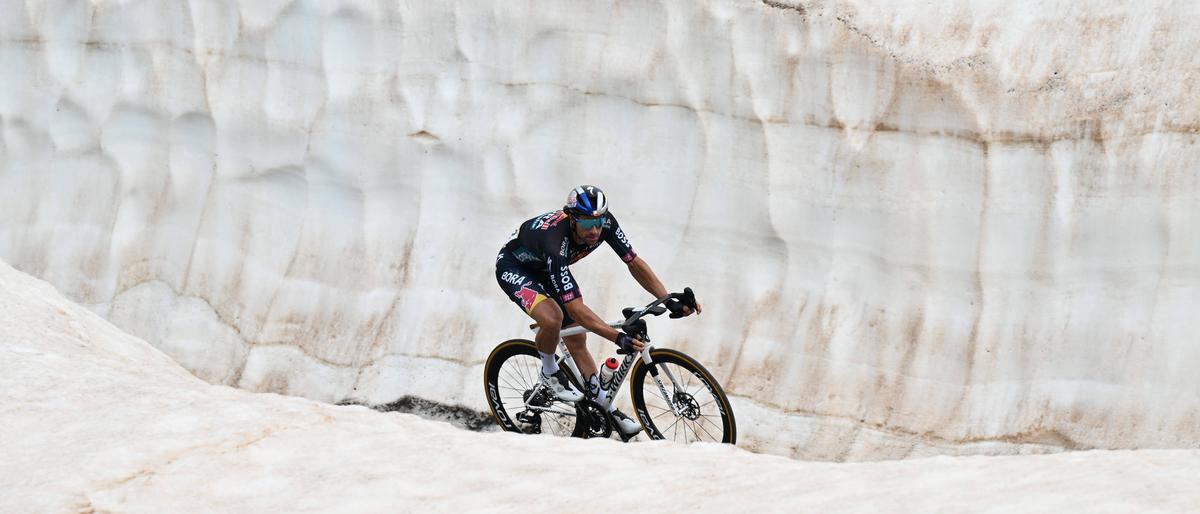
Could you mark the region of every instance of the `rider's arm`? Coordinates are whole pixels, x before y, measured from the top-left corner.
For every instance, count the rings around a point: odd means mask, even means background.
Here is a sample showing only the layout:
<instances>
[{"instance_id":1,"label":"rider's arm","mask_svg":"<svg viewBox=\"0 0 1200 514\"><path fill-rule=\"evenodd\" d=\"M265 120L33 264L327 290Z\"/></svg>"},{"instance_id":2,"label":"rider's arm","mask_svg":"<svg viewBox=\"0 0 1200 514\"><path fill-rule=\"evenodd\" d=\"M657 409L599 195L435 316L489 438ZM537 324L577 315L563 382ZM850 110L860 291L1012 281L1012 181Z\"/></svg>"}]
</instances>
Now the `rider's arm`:
<instances>
[{"instance_id":1,"label":"rider's arm","mask_svg":"<svg viewBox=\"0 0 1200 514\"><path fill-rule=\"evenodd\" d=\"M616 219L609 213L609 220L612 229L605 240L627 265L631 274L642 287L656 298L660 298L668 294L667 290L646 262L637 255ZM692 309L677 302L666 305L672 310L673 316L680 315L686 316L693 313ZM702 311L701 305L697 304L695 311L697 313Z\"/></svg>"},{"instance_id":2,"label":"rider's arm","mask_svg":"<svg viewBox=\"0 0 1200 514\"><path fill-rule=\"evenodd\" d=\"M553 292L564 306L569 316L584 328L613 342L618 343L619 332L609 326L582 302L580 290L569 269L569 261L567 255L567 240L562 238L555 252L553 243L546 246L548 255L546 261L547 271L550 276Z\"/></svg>"},{"instance_id":3,"label":"rider's arm","mask_svg":"<svg viewBox=\"0 0 1200 514\"><path fill-rule=\"evenodd\" d=\"M660 298L668 294L665 287L647 263L639 257L636 257L628 263L628 267L631 274L643 288L656 298ZM692 314L692 309L686 305L682 307L683 316ZM696 312L701 312L702 308L698 303L696 306Z\"/></svg>"},{"instance_id":4,"label":"rider's arm","mask_svg":"<svg viewBox=\"0 0 1200 514\"><path fill-rule=\"evenodd\" d=\"M627 237L613 214L608 212L606 222L605 241L622 260L624 262L628 264L637 258L637 254L633 249Z\"/></svg>"},{"instance_id":5,"label":"rider's arm","mask_svg":"<svg viewBox=\"0 0 1200 514\"><path fill-rule=\"evenodd\" d=\"M640 285L648 292L656 298L660 298L668 294L666 288L646 262L640 257L636 257L628 263L628 268L631 274Z\"/></svg>"},{"instance_id":6,"label":"rider's arm","mask_svg":"<svg viewBox=\"0 0 1200 514\"><path fill-rule=\"evenodd\" d=\"M614 216L609 212L608 219L610 226L606 233L605 240L627 265L630 272L637 282L648 292L656 298L660 298L668 293L665 287L645 261L641 259L633 249L627 237Z\"/></svg>"},{"instance_id":7,"label":"rider's arm","mask_svg":"<svg viewBox=\"0 0 1200 514\"><path fill-rule=\"evenodd\" d=\"M588 307L584 303L581 299L575 299L564 304L567 314L575 321L589 331L613 342L617 342L618 334L617 330L609 326L597 315Z\"/></svg>"}]
</instances>

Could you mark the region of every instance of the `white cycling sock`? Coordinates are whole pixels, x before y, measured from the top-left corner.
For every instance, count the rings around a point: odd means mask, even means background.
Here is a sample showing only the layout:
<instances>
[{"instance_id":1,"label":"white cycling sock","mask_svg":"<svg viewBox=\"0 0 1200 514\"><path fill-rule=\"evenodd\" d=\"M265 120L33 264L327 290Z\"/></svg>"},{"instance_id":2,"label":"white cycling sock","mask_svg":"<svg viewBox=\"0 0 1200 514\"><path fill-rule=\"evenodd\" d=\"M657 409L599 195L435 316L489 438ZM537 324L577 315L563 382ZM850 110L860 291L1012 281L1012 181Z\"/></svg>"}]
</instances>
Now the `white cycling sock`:
<instances>
[{"instance_id":1,"label":"white cycling sock","mask_svg":"<svg viewBox=\"0 0 1200 514\"><path fill-rule=\"evenodd\" d=\"M549 354L538 351L542 362L542 374L546 376L552 376L559 371L559 368L556 361L556 356L553 354Z\"/></svg>"}]
</instances>

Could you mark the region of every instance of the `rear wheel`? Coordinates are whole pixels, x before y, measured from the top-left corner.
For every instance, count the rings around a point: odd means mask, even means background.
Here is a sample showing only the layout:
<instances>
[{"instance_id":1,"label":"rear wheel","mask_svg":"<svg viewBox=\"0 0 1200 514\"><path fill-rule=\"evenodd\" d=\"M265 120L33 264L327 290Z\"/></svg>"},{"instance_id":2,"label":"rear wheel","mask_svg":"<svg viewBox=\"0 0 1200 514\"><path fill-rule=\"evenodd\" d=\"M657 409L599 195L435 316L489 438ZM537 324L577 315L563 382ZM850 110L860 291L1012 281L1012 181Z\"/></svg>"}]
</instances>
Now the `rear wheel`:
<instances>
[{"instance_id":1,"label":"rear wheel","mask_svg":"<svg viewBox=\"0 0 1200 514\"><path fill-rule=\"evenodd\" d=\"M560 436L580 435L576 427L577 408L574 404L560 401L548 394L535 391L541 373L541 361L534 342L523 339L513 339L501 343L489 355L484 368L484 379L485 395L494 419L506 431L525 433L548 433Z\"/></svg>"},{"instance_id":2,"label":"rear wheel","mask_svg":"<svg viewBox=\"0 0 1200 514\"><path fill-rule=\"evenodd\" d=\"M682 352L664 348L654 348L650 353L653 363L647 366L639 359L632 368L630 381L631 397L639 420L652 439L669 439L685 443L701 441L736 444L736 426L732 409L722 387L701 364Z\"/></svg>"}]
</instances>

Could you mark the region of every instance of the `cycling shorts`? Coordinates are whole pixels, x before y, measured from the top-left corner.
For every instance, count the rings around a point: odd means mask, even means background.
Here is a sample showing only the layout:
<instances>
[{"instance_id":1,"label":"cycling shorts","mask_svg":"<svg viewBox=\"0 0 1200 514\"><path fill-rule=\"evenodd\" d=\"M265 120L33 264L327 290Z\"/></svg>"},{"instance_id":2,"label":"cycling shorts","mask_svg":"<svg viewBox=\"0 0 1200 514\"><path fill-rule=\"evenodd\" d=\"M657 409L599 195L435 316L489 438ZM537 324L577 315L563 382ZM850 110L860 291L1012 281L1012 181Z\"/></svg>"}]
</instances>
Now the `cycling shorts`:
<instances>
[{"instance_id":1,"label":"cycling shorts","mask_svg":"<svg viewBox=\"0 0 1200 514\"><path fill-rule=\"evenodd\" d=\"M551 289L547 285L551 278L545 273L534 272L522 267L517 259L507 256L503 256L497 261L496 270L497 281L510 300L520 307L526 314L530 314L539 303L546 300L552 300L557 303L563 315L562 328L576 323L567 313L564 305L551 293Z\"/></svg>"}]
</instances>

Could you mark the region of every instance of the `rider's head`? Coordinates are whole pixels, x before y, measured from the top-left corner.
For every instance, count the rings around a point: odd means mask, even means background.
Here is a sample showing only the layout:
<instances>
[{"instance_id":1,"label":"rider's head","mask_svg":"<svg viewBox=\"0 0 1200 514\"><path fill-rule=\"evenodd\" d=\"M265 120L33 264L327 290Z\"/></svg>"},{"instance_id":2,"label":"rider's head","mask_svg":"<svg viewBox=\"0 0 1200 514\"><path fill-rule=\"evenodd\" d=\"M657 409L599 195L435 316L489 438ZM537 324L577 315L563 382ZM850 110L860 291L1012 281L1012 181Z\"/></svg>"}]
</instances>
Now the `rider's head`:
<instances>
[{"instance_id":1,"label":"rider's head","mask_svg":"<svg viewBox=\"0 0 1200 514\"><path fill-rule=\"evenodd\" d=\"M594 243L598 240L603 227L604 217L608 210L607 197L601 188L589 185L581 185L571 190L568 196L566 204L562 210L570 216L574 234L579 238L590 244Z\"/></svg>"}]
</instances>

